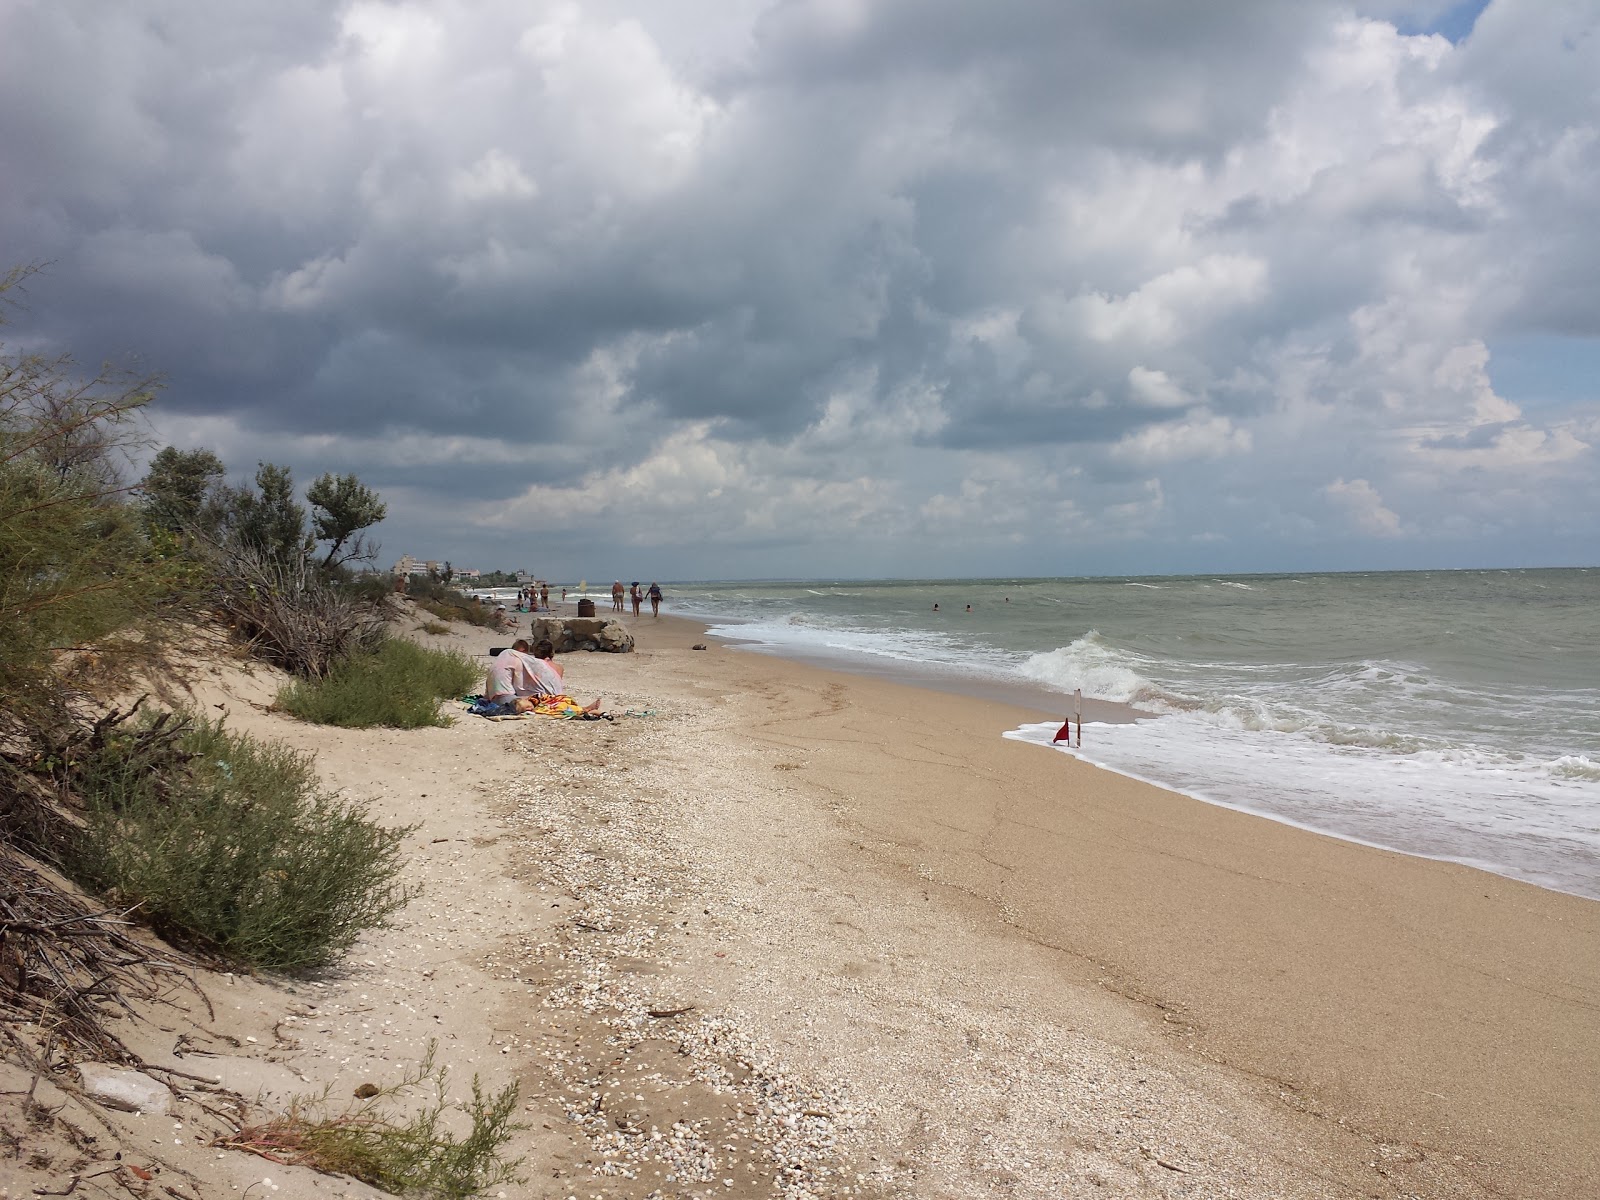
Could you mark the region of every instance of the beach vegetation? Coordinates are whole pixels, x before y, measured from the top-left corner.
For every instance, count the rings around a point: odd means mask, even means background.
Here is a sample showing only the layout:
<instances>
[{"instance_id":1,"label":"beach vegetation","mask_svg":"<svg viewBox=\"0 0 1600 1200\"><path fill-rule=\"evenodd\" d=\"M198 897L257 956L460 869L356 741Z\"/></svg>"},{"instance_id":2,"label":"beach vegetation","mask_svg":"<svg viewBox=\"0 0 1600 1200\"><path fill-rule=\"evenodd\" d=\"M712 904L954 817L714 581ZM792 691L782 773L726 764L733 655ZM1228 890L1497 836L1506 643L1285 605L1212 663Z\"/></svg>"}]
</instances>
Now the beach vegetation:
<instances>
[{"instance_id":1,"label":"beach vegetation","mask_svg":"<svg viewBox=\"0 0 1600 1200\"><path fill-rule=\"evenodd\" d=\"M403 729L450 724L450 719L439 712L440 700L467 695L482 683L483 669L476 661L456 652L425 647L401 638L387 638L375 648L342 658L323 678L298 680L281 690L276 702L281 709L307 721L350 728L389 727Z\"/></svg>"},{"instance_id":2,"label":"beach vegetation","mask_svg":"<svg viewBox=\"0 0 1600 1200\"><path fill-rule=\"evenodd\" d=\"M222 482L221 462L207 450L181 452L169 446L157 454L142 485L147 521L161 536L175 540L201 581L210 608L253 655L302 677L321 678L340 660L375 645L391 615L388 588L380 581L364 582L345 565L365 544L351 524L381 518L384 505L354 476L323 476L308 492L316 512L314 527L308 527L306 509L296 501L290 469L272 463L259 463L253 486L232 487ZM317 538L331 531L335 542L320 563L312 556Z\"/></svg>"},{"instance_id":3,"label":"beach vegetation","mask_svg":"<svg viewBox=\"0 0 1600 1200\"><path fill-rule=\"evenodd\" d=\"M408 594L419 608L442 620L462 622L494 630L502 629L505 623L493 606L474 601L458 590L436 579L421 576L412 578L408 586Z\"/></svg>"},{"instance_id":4,"label":"beach vegetation","mask_svg":"<svg viewBox=\"0 0 1600 1200\"><path fill-rule=\"evenodd\" d=\"M419 626L419 630L430 635L438 636L448 634L451 628L448 625L436 620L429 620L424 622Z\"/></svg>"},{"instance_id":5,"label":"beach vegetation","mask_svg":"<svg viewBox=\"0 0 1600 1200\"><path fill-rule=\"evenodd\" d=\"M364 932L383 925L411 896L398 882L401 845L410 828L380 826L360 807L320 787L311 757L274 742L258 740L194 714L145 715L109 736L74 768L82 825L62 854L62 867L81 884L134 909L167 940L249 967L291 970L327 965Z\"/></svg>"},{"instance_id":6,"label":"beach vegetation","mask_svg":"<svg viewBox=\"0 0 1600 1200\"><path fill-rule=\"evenodd\" d=\"M144 436L139 416L154 394L155 382L106 370L85 376L68 356L0 355L0 826L13 817L39 817L31 789L22 786L14 772L37 758L62 758L86 731L96 706L95 694L160 660L186 579L177 562L148 540L137 510L129 504L121 470ZM25 268L0 277L0 319L10 293L32 274Z\"/></svg>"},{"instance_id":7,"label":"beach vegetation","mask_svg":"<svg viewBox=\"0 0 1600 1200\"><path fill-rule=\"evenodd\" d=\"M384 639L391 614L384 599L373 600L323 569L306 553L280 559L243 542L210 542L203 550L210 558L210 598L212 607L251 654L302 678L322 679L347 659L376 647Z\"/></svg>"},{"instance_id":8,"label":"beach vegetation","mask_svg":"<svg viewBox=\"0 0 1600 1200\"><path fill-rule=\"evenodd\" d=\"M514 1134L528 1126L514 1120L521 1090L515 1082L490 1094L474 1074L470 1101L450 1102L448 1069L435 1063L436 1043L430 1043L423 1060L396 1084L381 1088L370 1084L358 1089L356 1100L337 1113L330 1112L329 1093L294 1100L284 1115L241 1129L227 1144L328 1173L350 1176L388 1192L450 1200L465 1200L497 1186L522 1184L521 1159L507 1159L502 1152ZM420 1092L421 1107L410 1113L397 1109Z\"/></svg>"},{"instance_id":9,"label":"beach vegetation","mask_svg":"<svg viewBox=\"0 0 1600 1200\"><path fill-rule=\"evenodd\" d=\"M395 577L389 573L369 570L357 571L345 566L333 569L340 588L369 604L386 608L395 591Z\"/></svg>"},{"instance_id":10,"label":"beach vegetation","mask_svg":"<svg viewBox=\"0 0 1600 1200\"><path fill-rule=\"evenodd\" d=\"M228 542L270 561L287 564L309 555L315 543L307 524L305 507L296 500L292 472L288 467L270 463L258 463L253 486L223 487L221 499L222 513Z\"/></svg>"},{"instance_id":11,"label":"beach vegetation","mask_svg":"<svg viewBox=\"0 0 1600 1200\"><path fill-rule=\"evenodd\" d=\"M369 547L361 532L384 520L388 508L370 487L366 486L353 474L339 475L325 473L308 487L306 497L312 508L312 531L315 539L329 543L323 565L330 567L351 560L370 559L376 552L376 547Z\"/></svg>"},{"instance_id":12,"label":"beach vegetation","mask_svg":"<svg viewBox=\"0 0 1600 1200\"><path fill-rule=\"evenodd\" d=\"M403 829L387 829L318 787L308 759L184 714L152 714L121 700L139 681L171 675L173 646L192 646L209 611L229 621L249 645L304 675L324 674L334 660L379 644L387 605L353 587L348 569L309 561L312 547L287 469L262 467L254 491L228 488L216 454L167 448L154 456L141 487L129 481L148 440L142 417L159 383L112 370L84 371L67 355L16 354L0 346L0 887L17 916L6 936L18 971L0 971L0 1009L39 1013L47 1057L58 1036L101 1057L124 1058L113 1022L129 994L156 996L184 956L123 935L104 916L108 899L185 947L244 965L290 969L326 963L406 901L396 873ZM0 272L0 326L33 269Z\"/></svg>"},{"instance_id":13,"label":"beach vegetation","mask_svg":"<svg viewBox=\"0 0 1600 1200\"><path fill-rule=\"evenodd\" d=\"M225 465L212 451L205 449L182 451L169 444L155 455L140 486L142 512L150 530L180 537L187 529L214 532L222 514L217 498L226 473Z\"/></svg>"}]
</instances>

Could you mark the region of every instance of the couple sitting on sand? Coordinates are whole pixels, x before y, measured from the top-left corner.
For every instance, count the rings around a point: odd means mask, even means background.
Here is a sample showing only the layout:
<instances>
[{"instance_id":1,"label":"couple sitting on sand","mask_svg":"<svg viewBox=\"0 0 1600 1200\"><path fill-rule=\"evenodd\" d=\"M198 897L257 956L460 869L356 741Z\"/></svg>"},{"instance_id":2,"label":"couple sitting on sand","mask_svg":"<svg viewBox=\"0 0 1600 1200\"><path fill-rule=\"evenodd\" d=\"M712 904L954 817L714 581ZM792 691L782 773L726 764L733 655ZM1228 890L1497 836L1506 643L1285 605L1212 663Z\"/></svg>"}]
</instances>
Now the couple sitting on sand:
<instances>
[{"instance_id":1,"label":"couple sitting on sand","mask_svg":"<svg viewBox=\"0 0 1600 1200\"><path fill-rule=\"evenodd\" d=\"M490 666L480 707L498 710L484 715L512 715L532 712L543 715L592 718L601 716L599 699L586 706L581 706L564 692L564 671L553 661L554 653L552 642L545 638L533 646L525 639L518 639L512 646L495 657Z\"/></svg>"}]
</instances>

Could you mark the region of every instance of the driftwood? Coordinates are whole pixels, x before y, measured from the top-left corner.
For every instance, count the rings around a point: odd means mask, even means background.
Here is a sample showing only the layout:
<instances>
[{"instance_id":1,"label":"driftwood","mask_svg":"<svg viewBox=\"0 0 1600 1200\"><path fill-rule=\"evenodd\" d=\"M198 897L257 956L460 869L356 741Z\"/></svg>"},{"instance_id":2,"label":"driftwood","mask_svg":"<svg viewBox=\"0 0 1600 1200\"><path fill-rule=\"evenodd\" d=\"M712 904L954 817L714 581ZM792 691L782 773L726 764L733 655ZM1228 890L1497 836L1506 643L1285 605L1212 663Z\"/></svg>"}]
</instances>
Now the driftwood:
<instances>
[{"instance_id":1,"label":"driftwood","mask_svg":"<svg viewBox=\"0 0 1600 1200\"><path fill-rule=\"evenodd\" d=\"M356 650L373 644L382 634L390 615L385 604L370 604L333 585L304 553L283 562L242 545L214 543L210 549L216 561L213 601L216 613L231 627L253 655L299 676L317 680Z\"/></svg>"},{"instance_id":2,"label":"driftwood","mask_svg":"<svg viewBox=\"0 0 1600 1200\"><path fill-rule=\"evenodd\" d=\"M54 723L32 730L31 745L0 749L0 835L38 862L58 863L81 823L79 789L83 769L104 754L113 736L119 740L118 756L129 762L181 764L191 758L176 745L193 722L164 711L142 728L128 728L127 723L139 713L148 696L143 696L125 708L112 707L93 719L64 710Z\"/></svg>"},{"instance_id":3,"label":"driftwood","mask_svg":"<svg viewBox=\"0 0 1600 1200\"><path fill-rule=\"evenodd\" d=\"M137 1064L141 1062L107 1026L115 1014L137 1015L130 1000L169 1001L175 985L206 999L190 973L195 963L168 950L158 951L132 936L127 913L100 909L63 881L34 866L9 847L0 847L0 1023L15 1050L34 1065L47 1060L57 1045L102 1061ZM38 1048L30 1053L16 1032L28 1024L36 1028Z\"/></svg>"}]
</instances>

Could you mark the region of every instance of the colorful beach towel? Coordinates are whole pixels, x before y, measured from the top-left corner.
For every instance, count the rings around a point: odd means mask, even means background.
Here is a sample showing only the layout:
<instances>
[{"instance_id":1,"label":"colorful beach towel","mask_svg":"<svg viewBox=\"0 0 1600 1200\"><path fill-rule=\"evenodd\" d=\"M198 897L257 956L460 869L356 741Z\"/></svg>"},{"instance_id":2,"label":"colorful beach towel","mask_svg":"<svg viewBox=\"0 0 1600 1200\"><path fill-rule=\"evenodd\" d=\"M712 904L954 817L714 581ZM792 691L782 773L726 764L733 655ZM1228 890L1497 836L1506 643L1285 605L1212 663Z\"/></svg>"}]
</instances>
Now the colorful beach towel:
<instances>
[{"instance_id":1,"label":"colorful beach towel","mask_svg":"<svg viewBox=\"0 0 1600 1200\"><path fill-rule=\"evenodd\" d=\"M588 712L570 696L561 694L539 697L532 712L538 715L567 719L600 719L600 714Z\"/></svg>"},{"instance_id":2,"label":"colorful beach towel","mask_svg":"<svg viewBox=\"0 0 1600 1200\"><path fill-rule=\"evenodd\" d=\"M517 713L514 702L489 702L476 698L468 702L467 712L493 720L524 719L535 715L563 719L600 720L609 718L603 714L586 712L582 706L568 695L558 694L538 697L535 707L524 713Z\"/></svg>"}]
</instances>

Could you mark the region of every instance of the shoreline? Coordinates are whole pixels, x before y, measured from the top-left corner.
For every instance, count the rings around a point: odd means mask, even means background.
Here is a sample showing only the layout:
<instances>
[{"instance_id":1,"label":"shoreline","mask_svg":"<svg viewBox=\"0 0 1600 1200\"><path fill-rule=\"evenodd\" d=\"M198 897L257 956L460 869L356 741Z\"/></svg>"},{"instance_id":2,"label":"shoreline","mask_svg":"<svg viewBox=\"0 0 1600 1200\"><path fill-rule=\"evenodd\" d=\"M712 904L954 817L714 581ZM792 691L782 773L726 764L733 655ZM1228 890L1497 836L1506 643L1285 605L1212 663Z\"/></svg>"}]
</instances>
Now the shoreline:
<instances>
[{"instance_id":1,"label":"shoreline","mask_svg":"<svg viewBox=\"0 0 1600 1200\"><path fill-rule=\"evenodd\" d=\"M807 768L832 796L850 796L855 830L882 845L870 858L906 883L933 879L1017 937L1070 959L1079 975L1158 1013L1162 1027L1205 1060L1219 1062L1361 1129L1406 1131L1397 1141L1438 1149L1457 1140L1494 1147L1492 1172L1516 1194L1538 1194L1530 1184L1541 1173L1567 1178L1567 1194L1600 1166L1581 1131L1600 1120L1600 1049L1594 1042L1593 996L1600 995L1600 908L1595 902L1461 865L1371 847L1200 800L1060 756L1030 755L999 735L1040 713L837 672L768 655L729 655L773 667L739 672L849 696L856 716L884 724L876 736L839 717L797 722L809 745L832 761ZM886 741L891 732L919 740L927 766ZM681 617L673 642L704 628ZM774 736L752 728L745 736L763 744ZM870 778L870 800L852 785Z\"/></svg>"},{"instance_id":2,"label":"shoreline","mask_svg":"<svg viewBox=\"0 0 1600 1200\"><path fill-rule=\"evenodd\" d=\"M740 639L734 632L715 632L703 619L692 617L672 618L700 625L704 634L742 652L778 658L844 674L864 677L909 687L990 701L1021 709L1057 714L1064 719L1075 697L1030 681L1001 679L985 676L964 676L927 665L875 660L869 657L807 653L793 647L778 648L753 640ZM1083 698L1083 717L1091 723L1125 723L1160 716L1126 703L1087 697Z\"/></svg>"},{"instance_id":3,"label":"shoreline","mask_svg":"<svg viewBox=\"0 0 1600 1200\"><path fill-rule=\"evenodd\" d=\"M702 617L675 616L671 618L699 625L705 635L725 643L732 649L921 690L958 695L1037 712L1038 718L1023 724L1060 723L1069 711L1074 697L1027 681L1006 681L985 677L963 677L922 664L880 662L871 658L852 658L740 639L731 625L721 624L717 633ZM1093 767L1209 805L1279 823L1288 827L1373 849L1470 868L1568 896L1600 902L1600 891L1562 885L1563 876L1512 873L1515 869L1483 857L1400 845L1281 813L1261 805L1214 797L1202 789L1142 774L1072 750L1065 752ZM1085 725L1161 721L1165 714L1141 709L1135 705L1086 697L1081 704ZM1010 740L1031 744L1020 727L1003 735ZM1600 889L1599 879L1590 888Z\"/></svg>"},{"instance_id":4,"label":"shoreline","mask_svg":"<svg viewBox=\"0 0 1600 1200\"><path fill-rule=\"evenodd\" d=\"M1459 866L1564 896L1600 903L1600 895L1560 887L1548 880L1530 879L1511 874L1488 861L1395 846L1335 829L1325 828L1282 814L1209 796L1202 792L1168 783L1099 761L1074 749L1070 751L1052 747L1097 770L1109 772L1125 779L1229 811L1270 821L1299 831L1340 841L1365 848L1422 860ZM1023 744L1039 745L1023 738L1018 730L1003 734L1007 739ZM1151 719L1159 719L1159 715L1151 714Z\"/></svg>"}]
</instances>

